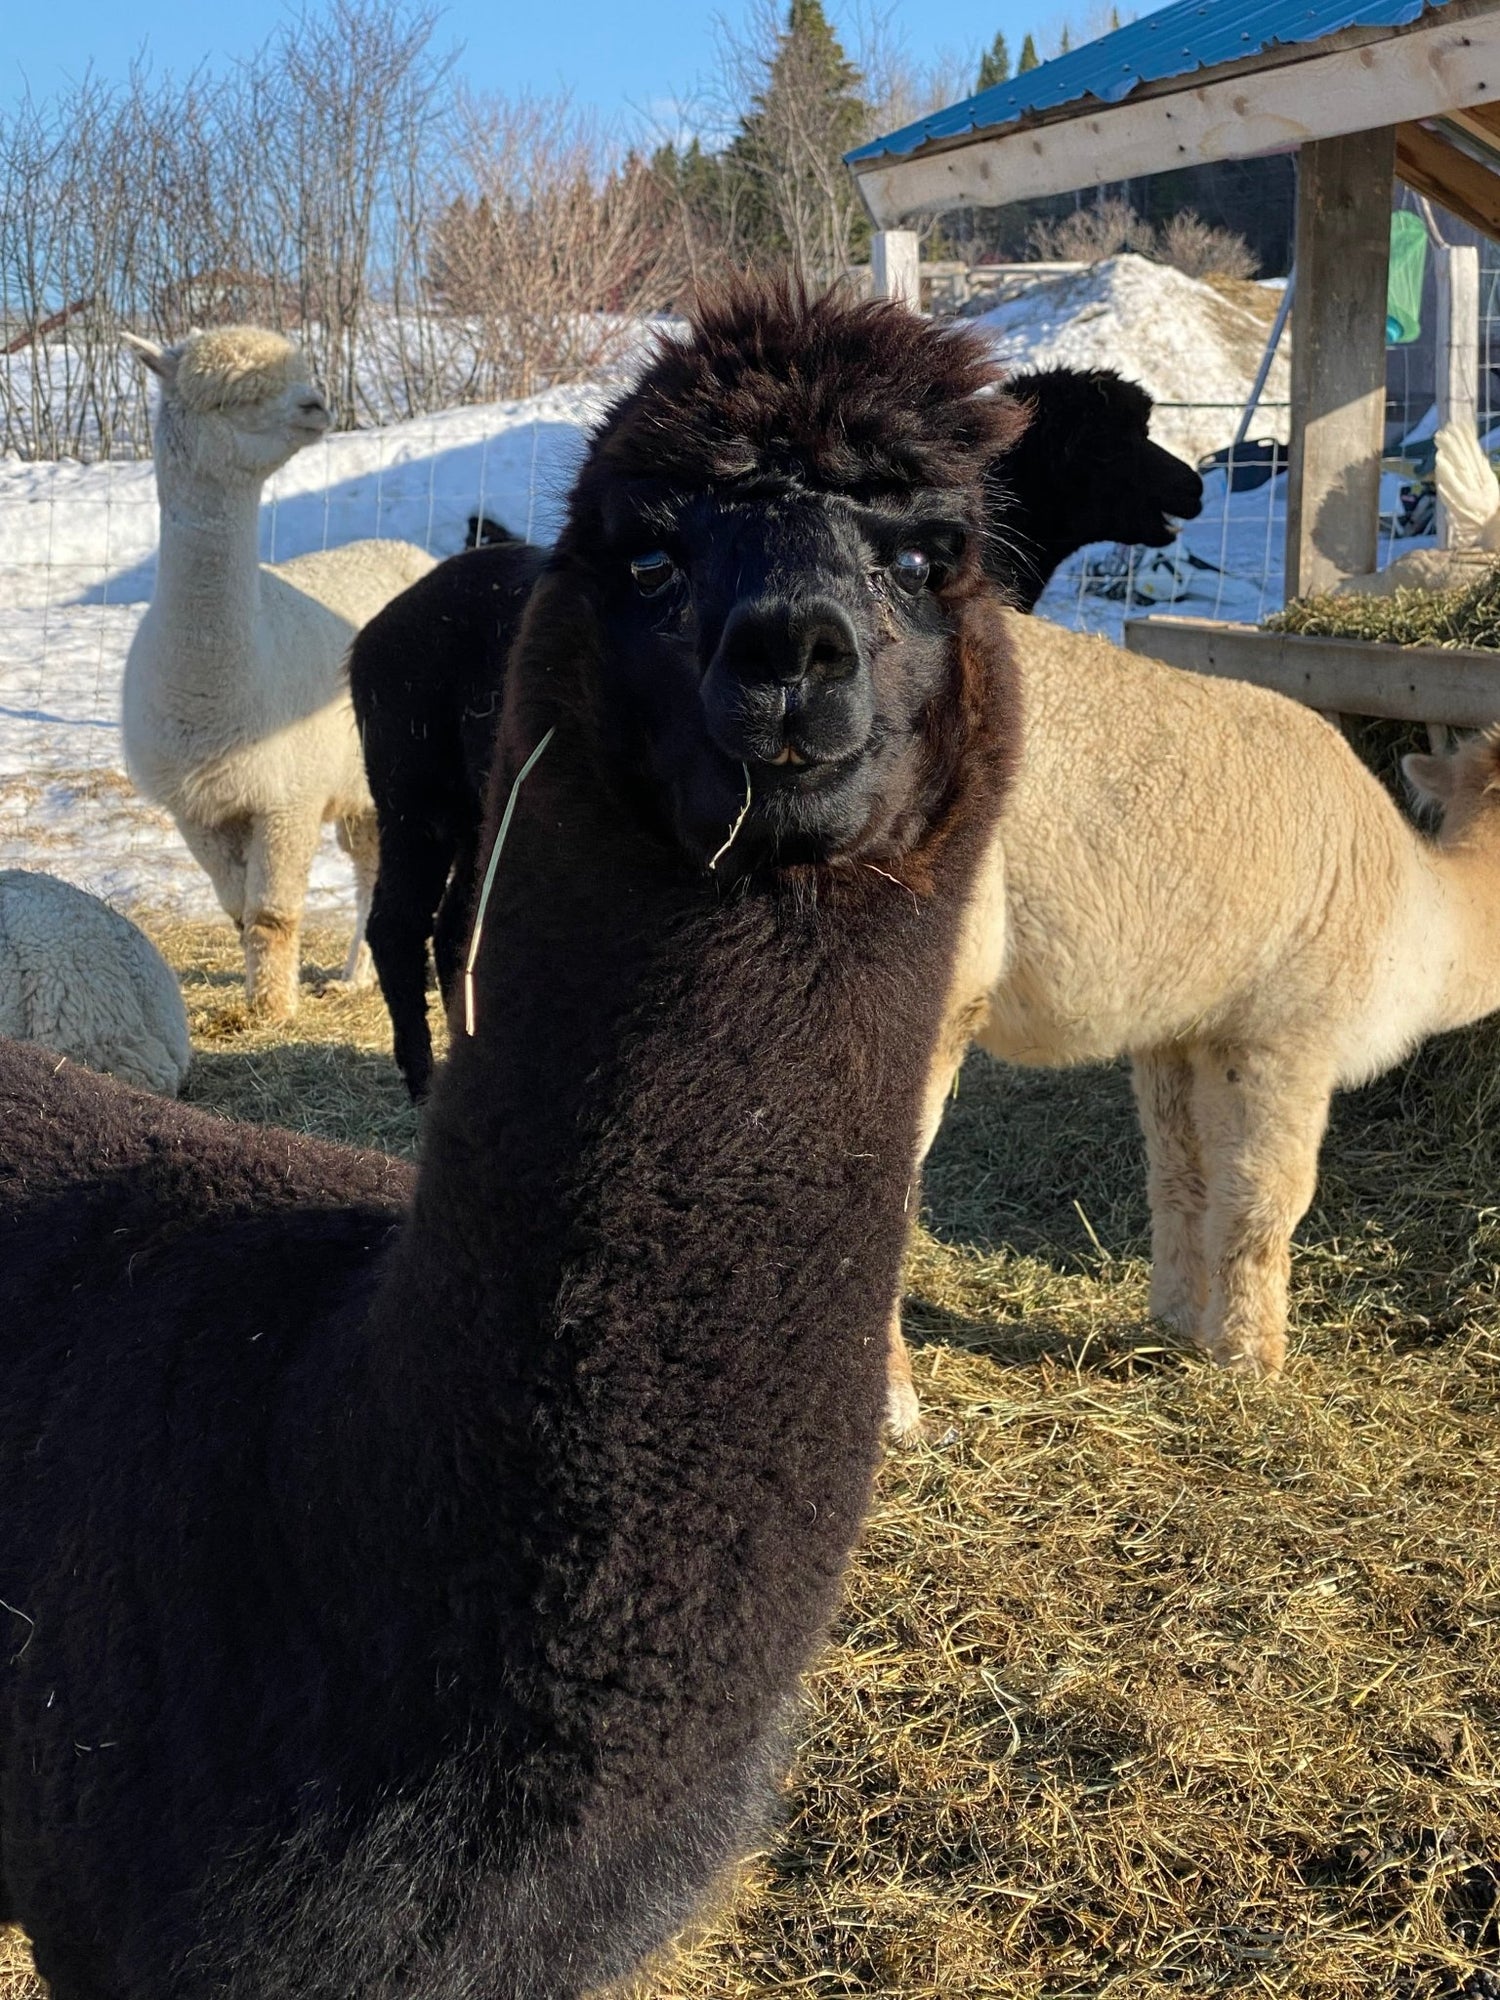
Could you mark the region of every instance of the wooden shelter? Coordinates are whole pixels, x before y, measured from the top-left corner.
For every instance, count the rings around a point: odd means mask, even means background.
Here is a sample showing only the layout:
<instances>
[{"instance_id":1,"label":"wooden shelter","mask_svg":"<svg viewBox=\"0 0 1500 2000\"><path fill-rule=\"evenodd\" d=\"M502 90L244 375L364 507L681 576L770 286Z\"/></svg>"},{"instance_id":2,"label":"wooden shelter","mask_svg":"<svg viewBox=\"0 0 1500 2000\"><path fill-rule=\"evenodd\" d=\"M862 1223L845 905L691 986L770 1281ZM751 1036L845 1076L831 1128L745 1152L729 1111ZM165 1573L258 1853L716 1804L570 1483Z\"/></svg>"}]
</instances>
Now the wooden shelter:
<instances>
[{"instance_id":1,"label":"wooden shelter","mask_svg":"<svg viewBox=\"0 0 1500 2000\"><path fill-rule=\"evenodd\" d=\"M1299 165L1286 565L1287 596L1307 594L1377 567L1379 480L1383 436L1389 231L1393 176L1500 241L1500 0L1176 0L1171 6L850 154L849 161L877 227L875 271L891 295L911 296L917 240L905 225L918 214L1065 192L1202 162L1297 150ZM1465 725L1500 717L1500 662L1493 653L1443 654L1440 677L1408 649L1264 633L1255 628L1177 617L1132 620L1126 642L1173 663L1271 684L1322 708ZM1448 320L1455 370L1466 368L1467 313Z\"/></svg>"}]
</instances>

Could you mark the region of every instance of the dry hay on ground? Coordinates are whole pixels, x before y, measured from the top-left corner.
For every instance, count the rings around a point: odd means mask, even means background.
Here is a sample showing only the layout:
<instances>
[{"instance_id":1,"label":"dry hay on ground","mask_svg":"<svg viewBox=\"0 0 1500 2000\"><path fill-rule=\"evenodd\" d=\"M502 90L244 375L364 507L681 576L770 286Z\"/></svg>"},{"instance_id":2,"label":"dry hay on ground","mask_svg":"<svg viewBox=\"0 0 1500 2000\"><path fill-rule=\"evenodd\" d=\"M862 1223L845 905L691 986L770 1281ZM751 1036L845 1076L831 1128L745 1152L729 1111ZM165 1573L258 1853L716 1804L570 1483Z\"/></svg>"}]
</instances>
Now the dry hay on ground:
<instances>
[{"instance_id":1,"label":"dry hay on ground","mask_svg":"<svg viewBox=\"0 0 1500 2000\"><path fill-rule=\"evenodd\" d=\"M1403 1070L1337 1103L1316 1204L1299 1237L1291 1371L1276 1386L1251 1385L1169 1351L1144 1324L1146 1219L1139 1143L1122 1070L1021 1075L972 1056L926 1179L927 1223L912 1254L907 1322L928 1423L923 1443L890 1453L834 1641L813 1672L801 1748L774 1835L737 1884L727 1910L638 1987L637 2000L847 2000L1166 2000L1220 1993L1294 2000L1491 2000L1475 1967L1500 1962L1500 1205L1500 1035L1483 1031L1432 1045ZM187 978L203 1065L189 1091L200 1103L356 1137L411 1144L377 1000L310 997L289 1038L234 1028L234 952L202 930L157 935ZM337 940L314 937L312 957L336 963Z\"/></svg>"},{"instance_id":2,"label":"dry hay on ground","mask_svg":"<svg viewBox=\"0 0 1500 2000\"><path fill-rule=\"evenodd\" d=\"M269 1123L407 1157L415 1155L417 1116L391 1057L391 1027L378 986L351 991L338 978L348 944L347 933L315 926L304 934L301 1005L293 1022L272 1027L252 1021L245 1005L242 951L228 924L151 922L143 924L182 978L195 1056L182 1098L225 1116ZM445 1045L435 994L432 1020L439 1049Z\"/></svg>"},{"instance_id":3,"label":"dry hay on ground","mask_svg":"<svg viewBox=\"0 0 1500 2000\"><path fill-rule=\"evenodd\" d=\"M1304 635L1341 637L1412 646L1486 649L1500 649L1500 565L1496 565L1470 584L1446 590L1398 589L1388 596L1331 594L1297 599L1265 621L1268 629Z\"/></svg>"}]
</instances>

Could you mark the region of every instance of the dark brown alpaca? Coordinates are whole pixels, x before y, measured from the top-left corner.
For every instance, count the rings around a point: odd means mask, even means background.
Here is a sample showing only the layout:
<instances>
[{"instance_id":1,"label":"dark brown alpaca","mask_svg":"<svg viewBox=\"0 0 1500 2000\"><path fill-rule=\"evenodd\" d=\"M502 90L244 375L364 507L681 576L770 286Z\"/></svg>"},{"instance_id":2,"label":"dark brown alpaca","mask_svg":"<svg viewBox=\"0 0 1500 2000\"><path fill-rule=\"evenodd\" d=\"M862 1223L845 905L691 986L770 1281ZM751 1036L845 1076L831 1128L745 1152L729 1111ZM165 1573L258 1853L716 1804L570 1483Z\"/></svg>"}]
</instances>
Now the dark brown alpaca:
<instances>
[{"instance_id":1,"label":"dark brown alpaca","mask_svg":"<svg viewBox=\"0 0 1500 2000\"><path fill-rule=\"evenodd\" d=\"M442 994L451 1000L468 934L485 786L506 661L546 553L480 516L472 518L468 546L394 599L357 634L350 656L351 692L379 826L380 866L367 935L392 1022L395 1058L414 1098L426 1096L433 1065L426 992L429 938ZM1110 538L1160 547L1177 532L1172 518L1200 512L1202 483L1196 471L1149 441L1150 396L1108 370L1051 369L1009 379L1006 392L1031 413L1024 434L994 461L987 483L986 543L989 574L1012 602L1030 610L1059 562L1089 541Z\"/></svg>"},{"instance_id":2,"label":"dark brown alpaca","mask_svg":"<svg viewBox=\"0 0 1500 2000\"><path fill-rule=\"evenodd\" d=\"M412 1200L387 1162L166 1107L13 1047L0 1060L1 1592L11 1641L0 1691L0 1914L27 1927L56 2000L574 2000L662 1943L762 1825L804 1665L822 1635L868 1498L921 1104L967 900L993 833L1016 731L996 602L977 562L982 472L1014 421L977 347L900 312L754 292L709 310L604 423L517 645L496 756L486 849L524 759L552 732L517 801L482 931L473 1020L439 1082Z\"/></svg>"}]
</instances>

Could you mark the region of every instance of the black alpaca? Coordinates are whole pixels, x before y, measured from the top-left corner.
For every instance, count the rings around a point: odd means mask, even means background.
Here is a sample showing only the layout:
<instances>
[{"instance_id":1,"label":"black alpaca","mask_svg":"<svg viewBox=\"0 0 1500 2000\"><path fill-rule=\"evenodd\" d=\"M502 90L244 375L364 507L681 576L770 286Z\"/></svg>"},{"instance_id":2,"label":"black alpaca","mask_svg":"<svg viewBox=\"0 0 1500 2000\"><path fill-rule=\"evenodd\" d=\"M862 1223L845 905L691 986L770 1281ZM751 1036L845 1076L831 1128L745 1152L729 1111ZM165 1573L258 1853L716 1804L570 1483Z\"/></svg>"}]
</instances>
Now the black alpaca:
<instances>
[{"instance_id":1,"label":"black alpaca","mask_svg":"<svg viewBox=\"0 0 1500 2000\"><path fill-rule=\"evenodd\" d=\"M480 511L469 516L464 545L465 550L483 546L512 544L521 542L524 538L516 536L508 527Z\"/></svg>"},{"instance_id":2,"label":"black alpaca","mask_svg":"<svg viewBox=\"0 0 1500 2000\"><path fill-rule=\"evenodd\" d=\"M470 551L450 559L395 599L361 630L351 652L351 689L379 826L380 870L367 935L393 1025L394 1055L414 1099L429 1088L433 1059L426 1000L427 946L431 938L441 994L451 1004L467 936L493 712L499 706L505 662L543 554L482 515L470 521ZM993 577L1023 609L1031 610L1056 565L1088 541L1108 538L1163 546L1174 534L1164 515L1195 516L1201 507L1202 482L1192 468L1148 441L1151 401L1146 392L1105 370L1086 374L1060 369L1014 379L1016 399L1032 406L1036 450L1025 436L996 461L989 492L991 534L987 558Z\"/></svg>"},{"instance_id":3,"label":"black alpaca","mask_svg":"<svg viewBox=\"0 0 1500 2000\"><path fill-rule=\"evenodd\" d=\"M1194 468L1150 440L1148 432L1153 403L1145 389L1108 369L1080 371L1060 367L1011 377L1006 387L1029 412L1028 424L1015 445L993 468L989 479L990 570L1020 609L1031 612L1060 563L1090 542L1109 541L1162 548L1175 539L1178 522L1201 512L1203 481Z\"/></svg>"},{"instance_id":4,"label":"black alpaca","mask_svg":"<svg viewBox=\"0 0 1500 2000\"><path fill-rule=\"evenodd\" d=\"M393 1026L395 1058L414 1098L425 1096L432 1072L432 1050L426 999L428 941L431 937L441 990L451 1000L467 938L485 791L503 687L504 664L547 551L513 538L483 541L445 561L383 609L368 643L363 632L350 653L350 685L379 831L379 868L366 934Z\"/></svg>"},{"instance_id":5,"label":"black alpaca","mask_svg":"<svg viewBox=\"0 0 1500 2000\"><path fill-rule=\"evenodd\" d=\"M58 2000L574 2000L660 1944L761 1825L802 1669L823 1632L869 1495L920 1111L962 917L1002 803L1016 727L1002 616L979 562L982 472L1015 421L982 350L895 309L741 292L660 353L596 438L512 658L487 822L516 805L481 935L473 1019L438 1084L416 1187L388 1160L193 1114L7 1044L0 1056L0 1633L0 1919L21 1922Z\"/></svg>"}]
</instances>

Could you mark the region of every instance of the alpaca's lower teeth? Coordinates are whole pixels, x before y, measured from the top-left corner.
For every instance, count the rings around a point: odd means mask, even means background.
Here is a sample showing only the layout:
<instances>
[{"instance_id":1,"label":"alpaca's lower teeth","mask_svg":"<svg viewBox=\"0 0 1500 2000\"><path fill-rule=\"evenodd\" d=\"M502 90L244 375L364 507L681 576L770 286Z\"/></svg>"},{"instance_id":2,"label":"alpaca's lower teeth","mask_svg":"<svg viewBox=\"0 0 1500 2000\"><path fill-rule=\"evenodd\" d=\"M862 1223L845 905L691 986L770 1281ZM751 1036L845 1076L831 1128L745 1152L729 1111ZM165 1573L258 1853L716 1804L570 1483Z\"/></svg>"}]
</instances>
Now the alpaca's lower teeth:
<instances>
[{"instance_id":1,"label":"alpaca's lower teeth","mask_svg":"<svg viewBox=\"0 0 1500 2000\"><path fill-rule=\"evenodd\" d=\"M777 755L770 760L771 764L775 766L784 766L791 765L800 766L805 765L807 760L788 743L782 749Z\"/></svg>"}]
</instances>

